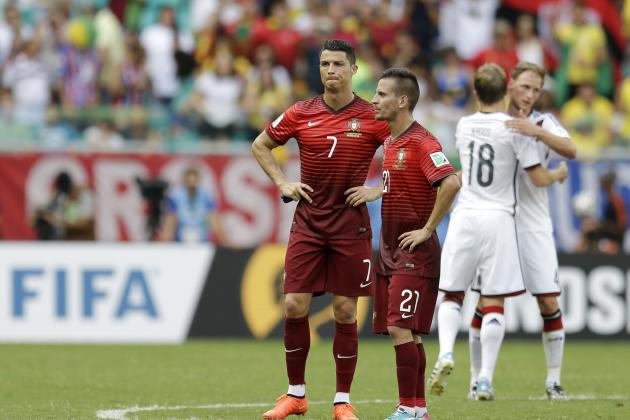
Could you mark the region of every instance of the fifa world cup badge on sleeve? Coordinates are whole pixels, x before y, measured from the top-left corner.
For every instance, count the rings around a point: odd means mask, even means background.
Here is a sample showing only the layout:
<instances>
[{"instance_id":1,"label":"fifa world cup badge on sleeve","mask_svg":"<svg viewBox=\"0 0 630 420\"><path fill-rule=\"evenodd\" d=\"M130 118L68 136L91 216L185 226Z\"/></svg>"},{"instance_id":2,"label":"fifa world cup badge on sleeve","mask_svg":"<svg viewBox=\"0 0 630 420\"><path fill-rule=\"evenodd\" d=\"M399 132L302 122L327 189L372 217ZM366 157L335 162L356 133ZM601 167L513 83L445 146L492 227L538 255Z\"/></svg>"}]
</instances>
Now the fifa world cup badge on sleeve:
<instances>
[{"instance_id":1,"label":"fifa world cup badge on sleeve","mask_svg":"<svg viewBox=\"0 0 630 420\"><path fill-rule=\"evenodd\" d=\"M436 167L440 167L449 164L449 162L443 152L435 152L430 154L430 158L431 158L435 166Z\"/></svg>"}]
</instances>

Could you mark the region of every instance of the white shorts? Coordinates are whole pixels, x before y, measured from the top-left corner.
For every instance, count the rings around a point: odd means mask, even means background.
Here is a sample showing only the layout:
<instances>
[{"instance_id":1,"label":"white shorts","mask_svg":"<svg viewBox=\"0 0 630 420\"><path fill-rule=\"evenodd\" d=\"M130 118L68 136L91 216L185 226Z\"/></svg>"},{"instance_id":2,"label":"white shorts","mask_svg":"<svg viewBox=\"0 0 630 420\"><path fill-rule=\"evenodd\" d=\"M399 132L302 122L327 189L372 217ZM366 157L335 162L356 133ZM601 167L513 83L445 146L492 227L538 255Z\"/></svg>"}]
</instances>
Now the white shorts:
<instances>
[{"instance_id":1,"label":"white shorts","mask_svg":"<svg viewBox=\"0 0 630 420\"><path fill-rule=\"evenodd\" d=\"M532 295L560 295L560 289L558 273L558 263L555 244L552 232L538 231L517 232L520 259L525 287Z\"/></svg>"},{"instance_id":2,"label":"white shorts","mask_svg":"<svg viewBox=\"0 0 630 420\"><path fill-rule=\"evenodd\" d=\"M441 258L440 290L447 292L465 292L470 285L472 290L480 292L482 296L511 296L523 293L524 289L518 253L514 218L506 212L498 211L460 210L453 214L450 221Z\"/></svg>"}]
</instances>

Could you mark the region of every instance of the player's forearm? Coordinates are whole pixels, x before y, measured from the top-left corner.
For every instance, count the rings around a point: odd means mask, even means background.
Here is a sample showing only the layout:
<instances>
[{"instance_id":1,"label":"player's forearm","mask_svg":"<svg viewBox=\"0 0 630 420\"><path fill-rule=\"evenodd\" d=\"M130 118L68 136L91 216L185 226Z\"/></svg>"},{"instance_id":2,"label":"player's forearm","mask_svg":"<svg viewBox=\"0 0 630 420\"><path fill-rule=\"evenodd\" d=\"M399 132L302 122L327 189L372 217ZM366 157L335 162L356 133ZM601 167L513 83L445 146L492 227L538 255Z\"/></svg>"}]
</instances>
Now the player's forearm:
<instances>
[{"instance_id":1,"label":"player's forearm","mask_svg":"<svg viewBox=\"0 0 630 420\"><path fill-rule=\"evenodd\" d=\"M252 144L252 152L255 158L263 170L276 186L280 189L280 186L288 182L278 163L268 146L257 141Z\"/></svg>"},{"instance_id":2,"label":"player's forearm","mask_svg":"<svg viewBox=\"0 0 630 420\"><path fill-rule=\"evenodd\" d=\"M424 227L432 233L437 227L449 210L461 186L460 180L457 175L453 174L443 179L437 193L436 200L431 214Z\"/></svg>"},{"instance_id":3,"label":"player's forearm","mask_svg":"<svg viewBox=\"0 0 630 420\"><path fill-rule=\"evenodd\" d=\"M555 152L564 157L570 159L575 159L577 156L577 150L570 138L563 137L557 136L544 129L540 127L536 136L539 140L544 142L548 146Z\"/></svg>"}]
</instances>

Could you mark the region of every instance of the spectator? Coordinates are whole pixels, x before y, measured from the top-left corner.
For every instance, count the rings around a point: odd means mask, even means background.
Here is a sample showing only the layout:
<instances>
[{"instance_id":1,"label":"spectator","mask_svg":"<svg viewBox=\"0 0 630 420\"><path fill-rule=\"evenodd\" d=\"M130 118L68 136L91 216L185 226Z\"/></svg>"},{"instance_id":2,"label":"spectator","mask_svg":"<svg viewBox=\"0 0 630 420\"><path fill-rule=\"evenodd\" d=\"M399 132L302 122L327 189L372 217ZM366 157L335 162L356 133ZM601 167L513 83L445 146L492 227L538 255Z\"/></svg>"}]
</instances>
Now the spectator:
<instances>
[{"instance_id":1,"label":"spectator","mask_svg":"<svg viewBox=\"0 0 630 420\"><path fill-rule=\"evenodd\" d=\"M13 121L17 123L35 127L43 127L46 122L47 113L50 102L51 78L49 70L44 62L39 58L39 44L35 41L28 41L23 45L22 52L7 64L3 77L3 85L11 90L13 101Z\"/></svg>"},{"instance_id":2,"label":"spectator","mask_svg":"<svg viewBox=\"0 0 630 420\"><path fill-rule=\"evenodd\" d=\"M497 20L494 31L494 41L493 45L479 52L471 61L471 65L476 69L486 63L495 63L502 67L506 74L510 74L519 61L512 37L511 30L511 25L506 20Z\"/></svg>"},{"instance_id":3,"label":"spectator","mask_svg":"<svg viewBox=\"0 0 630 420\"><path fill-rule=\"evenodd\" d=\"M580 2L576 2L573 7L571 20L557 25L555 29L555 35L564 50L564 56L562 72L566 72L566 80L570 86L569 95L572 95L579 85L586 83L596 86L600 77L611 77L611 74L599 75L600 66L608 59L606 37L600 24L589 22L584 5ZM599 92L604 94L608 92Z\"/></svg>"},{"instance_id":4,"label":"spectator","mask_svg":"<svg viewBox=\"0 0 630 420\"><path fill-rule=\"evenodd\" d=\"M458 56L467 61L472 59L476 56L483 50L491 46L493 37L493 29L495 25L495 14L500 2L499 0L451 0L453 8L451 12L454 19L452 22L445 19L440 19L440 32L444 31L453 33L446 37L454 40L454 46L457 52Z\"/></svg>"},{"instance_id":5,"label":"spectator","mask_svg":"<svg viewBox=\"0 0 630 420\"><path fill-rule=\"evenodd\" d=\"M289 72L293 71L302 47L302 35L296 30L291 27L287 6L284 0L274 0L271 6L271 11L269 17L265 20L264 25L258 25L257 30L253 35L254 45L268 44L273 48L277 63L285 67Z\"/></svg>"},{"instance_id":6,"label":"spectator","mask_svg":"<svg viewBox=\"0 0 630 420\"><path fill-rule=\"evenodd\" d=\"M92 195L87 188L76 185L69 174L65 171L58 174L55 180L53 197L47 206L37 211L34 222L37 238L43 240L94 240L94 211Z\"/></svg>"},{"instance_id":7,"label":"spectator","mask_svg":"<svg viewBox=\"0 0 630 420\"><path fill-rule=\"evenodd\" d=\"M471 74L469 68L462 63L453 48L449 48L444 51L444 59L442 65L435 68L435 77L438 90L440 95L448 95L451 99L453 105L461 109L467 106L471 94L470 87ZM441 140L443 137L438 136Z\"/></svg>"},{"instance_id":8,"label":"spectator","mask_svg":"<svg viewBox=\"0 0 630 420\"><path fill-rule=\"evenodd\" d=\"M234 57L228 43L223 42L217 48L214 59L214 70L200 73L194 83L194 92L184 109L193 109L203 120L199 127L199 132L204 139L212 139L231 140L234 136L239 124L242 120L242 114L239 104L244 88L244 84L234 67Z\"/></svg>"},{"instance_id":9,"label":"spectator","mask_svg":"<svg viewBox=\"0 0 630 420\"><path fill-rule=\"evenodd\" d=\"M154 95L164 107L170 107L180 87L180 83L177 77L177 64L175 58L175 52L179 49L186 51L192 51L194 42L191 36L187 33L180 33L177 29L173 8L164 6L160 10L159 21L143 30L140 36L140 42L146 53L148 74L150 78Z\"/></svg>"},{"instance_id":10,"label":"spectator","mask_svg":"<svg viewBox=\"0 0 630 420\"><path fill-rule=\"evenodd\" d=\"M169 195L167 199L166 213L162 231L162 240L192 243L207 242L211 241L222 242L222 237L216 203L209 193L201 188L199 172L196 168L190 167L184 172L183 185L173 190Z\"/></svg>"},{"instance_id":11,"label":"spectator","mask_svg":"<svg viewBox=\"0 0 630 420\"><path fill-rule=\"evenodd\" d=\"M596 158L604 147L608 146L611 142L612 138L610 127L612 119L614 115L614 107L610 100L597 94L592 84L583 84L578 88L577 95L566 103L562 109L561 116L581 156L591 158Z\"/></svg>"},{"instance_id":12,"label":"spectator","mask_svg":"<svg viewBox=\"0 0 630 420\"><path fill-rule=\"evenodd\" d=\"M617 254L622 253L625 235L628 225L627 207L622 197L615 187L616 174L612 171L603 175L600 179L599 201L584 192L577 195L573 203L576 210L581 219L581 238L575 252L589 252L594 253ZM596 203L600 204L598 209Z\"/></svg>"},{"instance_id":13,"label":"spectator","mask_svg":"<svg viewBox=\"0 0 630 420\"><path fill-rule=\"evenodd\" d=\"M616 98L616 105L618 113L618 118L619 122L616 134L621 145L627 147L630 145L630 77L626 77L618 87Z\"/></svg>"},{"instance_id":14,"label":"spectator","mask_svg":"<svg viewBox=\"0 0 630 420\"><path fill-rule=\"evenodd\" d=\"M517 44L516 49L519 62L527 62L535 64L544 69L546 68L545 55L542 42L535 33L535 20L530 14L524 14L519 16L517 23Z\"/></svg>"}]
</instances>

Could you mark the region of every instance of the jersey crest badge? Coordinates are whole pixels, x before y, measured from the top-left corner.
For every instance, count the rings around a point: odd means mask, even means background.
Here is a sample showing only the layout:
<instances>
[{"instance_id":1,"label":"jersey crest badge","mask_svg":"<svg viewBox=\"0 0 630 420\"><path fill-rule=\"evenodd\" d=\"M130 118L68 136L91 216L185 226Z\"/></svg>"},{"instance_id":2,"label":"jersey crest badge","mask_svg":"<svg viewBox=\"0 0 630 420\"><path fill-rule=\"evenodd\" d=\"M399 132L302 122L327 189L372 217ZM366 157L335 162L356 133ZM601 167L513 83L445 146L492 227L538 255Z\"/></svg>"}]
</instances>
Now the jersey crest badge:
<instances>
[{"instance_id":1,"label":"jersey crest badge","mask_svg":"<svg viewBox=\"0 0 630 420\"><path fill-rule=\"evenodd\" d=\"M348 121L347 126L349 131L345 134L349 137L353 137L357 138L361 136L360 129L360 122L357 118L353 118L349 120Z\"/></svg>"},{"instance_id":2,"label":"jersey crest badge","mask_svg":"<svg viewBox=\"0 0 630 420\"><path fill-rule=\"evenodd\" d=\"M400 148L397 153L396 163L395 161L394 167L399 170L403 170L406 169L405 160L406 155L406 151L404 148Z\"/></svg>"},{"instance_id":3,"label":"jersey crest badge","mask_svg":"<svg viewBox=\"0 0 630 420\"><path fill-rule=\"evenodd\" d=\"M430 157L433 162L435 167L440 167L449 164L449 162L444 153L440 152L435 152L430 154Z\"/></svg>"}]
</instances>

